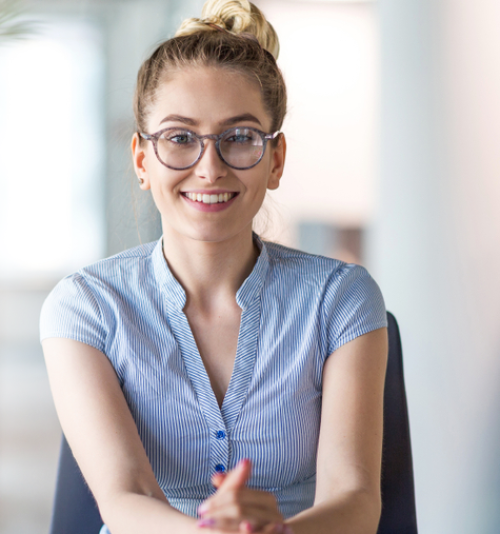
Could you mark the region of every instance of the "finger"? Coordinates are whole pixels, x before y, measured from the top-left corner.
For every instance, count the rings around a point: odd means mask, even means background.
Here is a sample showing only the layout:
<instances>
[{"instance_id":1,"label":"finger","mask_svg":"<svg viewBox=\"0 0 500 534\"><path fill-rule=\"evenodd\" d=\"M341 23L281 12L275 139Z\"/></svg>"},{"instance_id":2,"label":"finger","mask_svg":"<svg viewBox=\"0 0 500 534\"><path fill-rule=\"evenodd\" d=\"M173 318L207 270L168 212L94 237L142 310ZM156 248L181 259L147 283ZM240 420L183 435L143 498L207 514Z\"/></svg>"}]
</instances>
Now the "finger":
<instances>
[{"instance_id":1,"label":"finger","mask_svg":"<svg viewBox=\"0 0 500 534\"><path fill-rule=\"evenodd\" d=\"M258 525L260 524L250 521L245 520L241 522L239 526L239 533L242 534L254 533L265 534L294 534L289 531L284 530L287 528L283 523L274 523L274 522Z\"/></svg>"},{"instance_id":2,"label":"finger","mask_svg":"<svg viewBox=\"0 0 500 534\"><path fill-rule=\"evenodd\" d=\"M283 522L283 518L277 509L258 507L244 506L239 502L230 502L223 505L219 503L202 516L202 520L207 520L200 525L223 530L239 531L248 532L260 532L264 526L271 524L275 525Z\"/></svg>"},{"instance_id":3,"label":"finger","mask_svg":"<svg viewBox=\"0 0 500 534\"><path fill-rule=\"evenodd\" d=\"M277 524L269 526L269 524L263 531L264 533L275 534L294 534L293 531L290 526L287 525L283 523L277 523ZM271 528L271 530L267 529Z\"/></svg>"},{"instance_id":4,"label":"finger","mask_svg":"<svg viewBox=\"0 0 500 534\"><path fill-rule=\"evenodd\" d=\"M254 526L252 522L248 521L242 521L230 518L219 519L209 518L205 518L198 520L197 525L199 528L210 529L211 531L224 532L229 532L245 534L257 532L261 532L258 527Z\"/></svg>"},{"instance_id":5,"label":"finger","mask_svg":"<svg viewBox=\"0 0 500 534\"><path fill-rule=\"evenodd\" d=\"M254 528L253 524L249 521L246 520L239 523L239 532L242 534L246 534L254 532Z\"/></svg>"},{"instance_id":6,"label":"finger","mask_svg":"<svg viewBox=\"0 0 500 534\"><path fill-rule=\"evenodd\" d=\"M226 473L217 473L217 472L212 475L212 479L211 480L214 487L218 489L227 476Z\"/></svg>"},{"instance_id":7,"label":"finger","mask_svg":"<svg viewBox=\"0 0 500 534\"><path fill-rule=\"evenodd\" d=\"M266 522L272 520L281 522L283 519L278 509L275 496L271 493L260 490L256 490L245 487L239 489L219 491L201 504L198 510L199 516L205 518L218 518L225 517L240 518L240 521L249 518L264 518Z\"/></svg>"},{"instance_id":8,"label":"finger","mask_svg":"<svg viewBox=\"0 0 500 534\"><path fill-rule=\"evenodd\" d=\"M246 487L238 489L227 489L223 492L218 492L205 501L211 511L237 505L243 510L252 508L265 510L266 509L273 510L277 512L278 508L276 498L272 493L261 490L253 489Z\"/></svg>"},{"instance_id":9,"label":"finger","mask_svg":"<svg viewBox=\"0 0 500 534\"><path fill-rule=\"evenodd\" d=\"M252 467L250 459L244 459L239 462L235 468L228 472L225 478L222 483L219 487L219 491L224 491L232 489L237 489L241 488L245 485L248 480L250 476Z\"/></svg>"},{"instance_id":10,"label":"finger","mask_svg":"<svg viewBox=\"0 0 500 534\"><path fill-rule=\"evenodd\" d=\"M241 534L257 533L262 534L293 534L289 528L281 522L277 522L273 521L269 522L265 522L252 520L240 520L229 518L215 519L217 518L205 518L198 520L197 525L200 528L215 530L219 532L237 532Z\"/></svg>"}]
</instances>

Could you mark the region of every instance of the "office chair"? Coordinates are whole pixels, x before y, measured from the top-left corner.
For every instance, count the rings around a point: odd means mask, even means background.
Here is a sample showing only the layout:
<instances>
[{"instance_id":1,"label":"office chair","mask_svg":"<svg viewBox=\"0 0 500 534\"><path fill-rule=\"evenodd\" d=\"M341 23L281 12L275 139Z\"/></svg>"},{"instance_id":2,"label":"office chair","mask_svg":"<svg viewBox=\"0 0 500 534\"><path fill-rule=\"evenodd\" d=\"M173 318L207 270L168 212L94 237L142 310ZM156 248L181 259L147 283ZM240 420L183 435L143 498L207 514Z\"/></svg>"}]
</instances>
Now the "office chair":
<instances>
[{"instance_id":1,"label":"office chair","mask_svg":"<svg viewBox=\"0 0 500 534\"><path fill-rule=\"evenodd\" d=\"M402 350L399 329L396 320L392 314L387 312L388 326L389 352L384 393L382 472L381 484L382 502L382 512L377 534L417 534L416 510L415 501L413 468L408 414L403 369Z\"/></svg>"},{"instance_id":2,"label":"office chair","mask_svg":"<svg viewBox=\"0 0 500 534\"><path fill-rule=\"evenodd\" d=\"M389 354L384 395L384 425L381 486L382 492L382 514L377 534L417 534L417 530L413 471L408 416L403 371L401 343L397 322L392 314L388 312ZM94 499L83 478L64 436L61 445L55 497L50 530L50 534L98 534L103 523Z\"/></svg>"}]
</instances>

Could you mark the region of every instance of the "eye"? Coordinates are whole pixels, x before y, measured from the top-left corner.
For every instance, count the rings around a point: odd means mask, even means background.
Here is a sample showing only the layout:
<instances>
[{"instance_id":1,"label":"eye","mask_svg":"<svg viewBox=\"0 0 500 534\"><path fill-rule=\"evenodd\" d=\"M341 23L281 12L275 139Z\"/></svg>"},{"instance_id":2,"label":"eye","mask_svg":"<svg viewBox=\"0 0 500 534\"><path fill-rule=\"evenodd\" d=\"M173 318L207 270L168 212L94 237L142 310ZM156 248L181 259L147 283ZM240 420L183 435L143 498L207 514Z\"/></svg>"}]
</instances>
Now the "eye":
<instances>
[{"instance_id":1,"label":"eye","mask_svg":"<svg viewBox=\"0 0 500 534\"><path fill-rule=\"evenodd\" d=\"M175 144L182 145L187 145L198 142L196 138L191 132L182 130L170 130L163 133L160 139L171 142Z\"/></svg>"},{"instance_id":2,"label":"eye","mask_svg":"<svg viewBox=\"0 0 500 534\"><path fill-rule=\"evenodd\" d=\"M223 141L226 143L247 144L254 144L255 140L259 137L257 133L252 130L243 128L239 128L231 131L225 136Z\"/></svg>"}]
</instances>

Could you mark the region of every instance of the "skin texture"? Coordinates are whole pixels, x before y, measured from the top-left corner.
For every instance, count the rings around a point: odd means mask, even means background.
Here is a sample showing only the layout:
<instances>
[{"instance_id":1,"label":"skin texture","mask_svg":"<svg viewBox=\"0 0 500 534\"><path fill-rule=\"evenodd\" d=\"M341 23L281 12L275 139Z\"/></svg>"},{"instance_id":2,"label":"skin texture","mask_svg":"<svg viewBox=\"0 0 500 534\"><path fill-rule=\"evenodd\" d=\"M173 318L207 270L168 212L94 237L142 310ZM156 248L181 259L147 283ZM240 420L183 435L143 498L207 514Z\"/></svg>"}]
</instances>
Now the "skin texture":
<instances>
[{"instance_id":1,"label":"skin texture","mask_svg":"<svg viewBox=\"0 0 500 534\"><path fill-rule=\"evenodd\" d=\"M252 240L252 220L260 208L267 189L276 189L282 176L286 150L284 136L274 148L270 143L261 162L251 170L239 171L229 168L219 159L212 140L206 141L206 150L201 160L193 167L184 171L174 171L163 166L155 156L151 142L141 142L135 134L131 143L136 174L143 179L142 189L151 191L161 215L164 235L164 256L171 270L186 291L187 301L184 309L218 401L222 403L233 369L241 312L236 302L236 292L253 268L258 255ZM251 461L243 462L225 476L214 476L213 483L217 490L200 508L201 522L185 516L170 506L156 481L114 370L106 356L94 348L72 340L51 338L44 341L43 345L54 399L63 429L84 475L96 498L103 518L113 534L161 533L240 532L286 532L273 495L246 487L252 468ZM345 344L326 360L323 381L323 406L317 465L317 489L314 507L285 522L294 533L371 534L376 532L380 511L380 468L382 429L382 398L387 352L386 331L380 328ZM235 117L250 113L255 119L236 120L236 126L253 126L269 133L271 119L264 110L258 87L241 75L215 68L186 68L170 77L161 87L148 118L148 134L169 126L186 126L200 135L223 132ZM214 189L239 193L230 208L214 213L201 212L188 204L182 194L188 191L210 191ZM164 117L176 115L178 119L162 122Z\"/></svg>"}]
</instances>

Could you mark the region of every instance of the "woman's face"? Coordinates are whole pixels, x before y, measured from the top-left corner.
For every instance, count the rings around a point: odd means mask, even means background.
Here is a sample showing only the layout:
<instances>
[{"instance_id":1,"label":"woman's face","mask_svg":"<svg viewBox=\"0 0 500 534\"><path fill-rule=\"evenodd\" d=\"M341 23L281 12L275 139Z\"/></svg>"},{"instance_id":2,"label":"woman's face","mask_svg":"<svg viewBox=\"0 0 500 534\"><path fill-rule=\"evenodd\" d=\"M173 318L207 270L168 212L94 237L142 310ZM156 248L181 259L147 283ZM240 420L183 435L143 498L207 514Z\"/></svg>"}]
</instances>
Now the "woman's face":
<instances>
[{"instance_id":1,"label":"woman's face","mask_svg":"<svg viewBox=\"0 0 500 534\"><path fill-rule=\"evenodd\" d=\"M157 158L151 141L145 141L139 146L137 133L132 140L132 147L136 172L144 180L141 189L151 189L153 197L161 215L164 234L172 232L191 239L215 242L251 235L252 221L262 204L267 189L277 189L283 170L285 151L284 138L274 148L269 141L262 160L254 167L246 170L236 170L225 164L217 154L214 140L204 140L205 150L202 157L194 166L184 170L173 170L163 165ZM271 120L264 108L259 88L243 75L220 68L208 67L194 67L181 70L159 88L156 99L148 118L148 134L155 133L165 128L175 127L189 130L199 135L219 134L234 126L253 127L270 134ZM194 199L194 195L226 195L230 200L207 205Z\"/></svg>"}]
</instances>

